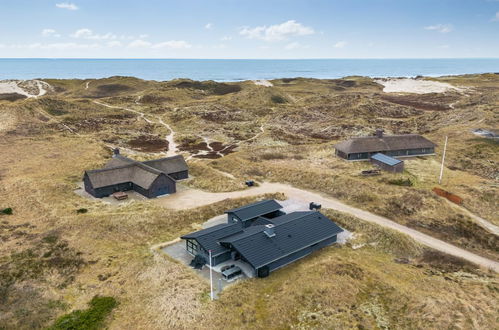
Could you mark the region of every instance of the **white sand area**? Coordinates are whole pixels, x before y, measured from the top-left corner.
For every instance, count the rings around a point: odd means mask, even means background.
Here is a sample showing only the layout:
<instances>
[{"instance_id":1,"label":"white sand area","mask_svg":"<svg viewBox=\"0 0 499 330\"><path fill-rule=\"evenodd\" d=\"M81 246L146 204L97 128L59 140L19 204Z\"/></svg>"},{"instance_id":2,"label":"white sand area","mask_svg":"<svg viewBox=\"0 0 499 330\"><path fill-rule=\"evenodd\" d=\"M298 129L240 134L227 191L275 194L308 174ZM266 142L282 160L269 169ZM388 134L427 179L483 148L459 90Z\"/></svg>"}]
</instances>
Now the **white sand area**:
<instances>
[{"instance_id":1,"label":"white sand area","mask_svg":"<svg viewBox=\"0 0 499 330\"><path fill-rule=\"evenodd\" d=\"M465 88L459 88L447 83L445 83L434 81L418 79L408 78L387 78L385 79L379 79L375 80L375 82L384 86L383 92L388 93L413 93L417 94L436 93L443 93L449 91L453 91L462 92Z\"/></svg>"},{"instance_id":2,"label":"white sand area","mask_svg":"<svg viewBox=\"0 0 499 330\"><path fill-rule=\"evenodd\" d=\"M268 87L272 87L273 85L270 81L266 80L255 80L253 81L255 85L263 86Z\"/></svg>"},{"instance_id":3,"label":"white sand area","mask_svg":"<svg viewBox=\"0 0 499 330\"><path fill-rule=\"evenodd\" d=\"M8 94L15 93L26 96L28 98L38 97L46 94L51 88L49 84L43 81L39 80L4 80L0 82L0 94Z\"/></svg>"}]
</instances>

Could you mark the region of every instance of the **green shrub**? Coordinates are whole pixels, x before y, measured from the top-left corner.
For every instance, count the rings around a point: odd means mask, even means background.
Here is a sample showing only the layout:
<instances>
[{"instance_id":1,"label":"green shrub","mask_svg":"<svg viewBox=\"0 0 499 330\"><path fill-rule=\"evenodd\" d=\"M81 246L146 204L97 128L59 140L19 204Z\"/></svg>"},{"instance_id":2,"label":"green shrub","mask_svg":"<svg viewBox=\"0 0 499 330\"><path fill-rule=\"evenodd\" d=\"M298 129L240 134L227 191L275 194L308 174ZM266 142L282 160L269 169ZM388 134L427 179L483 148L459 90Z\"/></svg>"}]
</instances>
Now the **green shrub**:
<instances>
[{"instance_id":1,"label":"green shrub","mask_svg":"<svg viewBox=\"0 0 499 330\"><path fill-rule=\"evenodd\" d=\"M89 302L89 308L84 310L76 310L68 314L64 315L57 320L55 322L53 326L48 329L56 330L60 329L69 330L81 329L90 330L101 328L105 319L118 304L114 297L102 297L96 296Z\"/></svg>"},{"instance_id":2,"label":"green shrub","mask_svg":"<svg viewBox=\"0 0 499 330\"><path fill-rule=\"evenodd\" d=\"M287 159L288 158L285 154L276 152L269 152L261 155L261 159L266 160Z\"/></svg>"},{"instance_id":3,"label":"green shrub","mask_svg":"<svg viewBox=\"0 0 499 330\"><path fill-rule=\"evenodd\" d=\"M79 208L81 209L77 209L76 212L78 214L84 214L88 212L88 209L84 208Z\"/></svg>"},{"instance_id":4,"label":"green shrub","mask_svg":"<svg viewBox=\"0 0 499 330\"><path fill-rule=\"evenodd\" d=\"M281 96L277 95L273 95L272 97L271 95L271 100L273 103L280 104L287 103L287 100Z\"/></svg>"},{"instance_id":5,"label":"green shrub","mask_svg":"<svg viewBox=\"0 0 499 330\"><path fill-rule=\"evenodd\" d=\"M9 207L10 208L6 208L0 211L1 214L10 215L14 214L13 213L13 209Z\"/></svg>"},{"instance_id":6,"label":"green shrub","mask_svg":"<svg viewBox=\"0 0 499 330\"><path fill-rule=\"evenodd\" d=\"M402 178L398 179L393 179L388 181L389 184L401 186L412 186L414 185L412 181L409 178L405 179Z\"/></svg>"}]
</instances>

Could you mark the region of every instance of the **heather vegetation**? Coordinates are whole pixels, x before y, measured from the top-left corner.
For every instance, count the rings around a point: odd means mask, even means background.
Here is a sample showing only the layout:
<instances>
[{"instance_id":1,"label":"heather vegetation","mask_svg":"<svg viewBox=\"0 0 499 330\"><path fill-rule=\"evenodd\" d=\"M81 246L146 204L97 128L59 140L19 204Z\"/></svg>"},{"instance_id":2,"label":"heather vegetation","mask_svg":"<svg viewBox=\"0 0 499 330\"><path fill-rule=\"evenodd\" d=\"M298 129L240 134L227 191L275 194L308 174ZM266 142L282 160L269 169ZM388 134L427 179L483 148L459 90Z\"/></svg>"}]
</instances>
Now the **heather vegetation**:
<instances>
[{"instance_id":1,"label":"heather vegetation","mask_svg":"<svg viewBox=\"0 0 499 330\"><path fill-rule=\"evenodd\" d=\"M84 170L102 167L111 158L111 148L117 147L137 161L163 157L170 146L164 137L172 132L159 122L159 118L171 127L178 149L188 160L191 178L178 186L181 194L193 191L221 193L249 190L244 181L277 182L320 193L495 260L499 258L498 239L467 212L498 225L498 142L473 135L472 129L497 127L499 75L469 75L458 77L442 77L435 80L465 87L464 92L454 91L419 95L383 93L383 87L370 78L357 77L329 80L294 78L274 80L271 87L259 86L250 81L234 83L198 82L184 79L165 82L145 81L130 77L114 77L96 80L45 80L53 87L45 96L27 99L10 95L0 98L0 325L7 329L52 327L56 329L89 328L131 329L200 328L428 328L459 328L494 329L497 323L498 275L460 259L428 249L404 235L326 208L323 212L355 235L346 245L331 246L273 273L269 278L245 280L229 286L214 303L207 299L209 284L186 267L159 252L156 246L199 228L203 222L228 210L262 198L287 199L282 193L227 199L208 205L179 210L164 207L159 200L131 200L116 205L76 195ZM333 143L351 136L372 134L375 128L384 128L386 134L419 133L438 144L436 156L405 160L405 172L365 177L360 172L373 168L369 162L347 162L333 156ZM431 191L436 185L463 198L463 206L453 204ZM437 184L444 136L449 137L443 183Z\"/></svg>"}]
</instances>

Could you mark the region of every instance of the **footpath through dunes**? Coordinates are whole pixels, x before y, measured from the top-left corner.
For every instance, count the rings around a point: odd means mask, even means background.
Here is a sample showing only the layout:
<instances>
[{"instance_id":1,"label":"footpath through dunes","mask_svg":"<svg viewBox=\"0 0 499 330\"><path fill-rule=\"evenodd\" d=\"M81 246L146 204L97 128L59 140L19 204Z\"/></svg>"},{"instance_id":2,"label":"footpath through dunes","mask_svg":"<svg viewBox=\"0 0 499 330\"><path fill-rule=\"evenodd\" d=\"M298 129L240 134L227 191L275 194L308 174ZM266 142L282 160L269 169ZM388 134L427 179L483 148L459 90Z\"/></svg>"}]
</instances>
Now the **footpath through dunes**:
<instances>
[{"instance_id":1,"label":"footpath through dunes","mask_svg":"<svg viewBox=\"0 0 499 330\"><path fill-rule=\"evenodd\" d=\"M176 155L178 151L178 147L174 140L175 133L171 127L171 126L164 122L161 117L155 116L152 117L156 120L154 122L146 117L147 115L142 112L129 108L119 106L115 106L111 105L98 101L92 101L95 103L102 106L116 109L120 109L138 114L143 120L150 124L156 123L161 125L167 128L170 133L164 138L168 143L168 149L165 155L168 157Z\"/></svg>"},{"instance_id":2,"label":"footpath through dunes","mask_svg":"<svg viewBox=\"0 0 499 330\"><path fill-rule=\"evenodd\" d=\"M319 203L325 208L329 208L352 215L365 221L371 222L406 234L418 242L436 250L461 258L486 268L499 272L499 263L470 252L395 222L389 219L355 207L350 206L334 198L322 195L323 194L300 189L286 184L263 182L260 186L240 191L218 193L214 193L193 189L187 189L163 198L156 199L155 202L165 207L177 210L184 210L211 204L225 199L234 198L246 197L270 193L280 192L286 194L288 198L299 200L306 203L313 202Z\"/></svg>"}]
</instances>

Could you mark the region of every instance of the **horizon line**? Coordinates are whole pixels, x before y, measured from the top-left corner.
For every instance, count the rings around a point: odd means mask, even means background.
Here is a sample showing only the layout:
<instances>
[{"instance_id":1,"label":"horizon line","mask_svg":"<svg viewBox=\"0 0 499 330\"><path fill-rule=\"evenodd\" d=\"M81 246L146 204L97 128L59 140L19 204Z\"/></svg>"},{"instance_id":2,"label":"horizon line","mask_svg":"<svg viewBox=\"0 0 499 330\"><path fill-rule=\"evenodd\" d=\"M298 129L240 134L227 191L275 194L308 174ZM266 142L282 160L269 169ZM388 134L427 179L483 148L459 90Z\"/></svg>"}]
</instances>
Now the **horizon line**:
<instances>
[{"instance_id":1,"label":"horizon line","mask_svg":"<svg viewBox=\"0 0 499 330\"><path fill-rule=\"evenodd\" d=\"M173 58L159 58L137 57L108 57L110 58L104 57L0 57L0 60L74 60L455 60L478 59L499 60L499 57L375 57L371 58L367 57L363 58L326 58L328 57L320 58Z\"/></svg>"}]
</instances>

